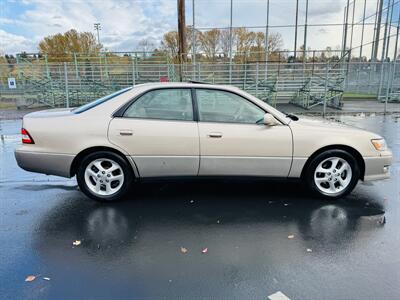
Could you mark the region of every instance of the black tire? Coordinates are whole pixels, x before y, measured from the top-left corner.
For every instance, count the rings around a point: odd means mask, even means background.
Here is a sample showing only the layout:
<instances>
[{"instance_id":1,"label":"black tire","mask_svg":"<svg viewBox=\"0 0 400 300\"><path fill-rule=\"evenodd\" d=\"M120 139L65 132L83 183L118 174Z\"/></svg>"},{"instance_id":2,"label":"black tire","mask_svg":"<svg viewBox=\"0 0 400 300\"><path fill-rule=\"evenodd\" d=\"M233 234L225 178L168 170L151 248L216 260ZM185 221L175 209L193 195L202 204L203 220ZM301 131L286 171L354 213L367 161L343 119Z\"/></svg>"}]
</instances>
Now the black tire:
<instances>
[{"instance_id":1,"label":"black tire","mask_svg":"<svg viewBox=\"0 0 400 300\"><path fill-rule=\"evenodd\" d=\"M337 199L345 196L351 192L354 188L358 182L360 178L360 169L357 161L354 156L346 151L342 150L328 150L319 154L312 159L305 172L304 179L309 189L314 195L326 198L327 199ZM349 183L346 188L339 192L334 194L325 193L318 188L314 180L314 175L317 168L319 164L330 157L337 157L343 159L350 165L352 174L351 179Z\"/></svg>"},{"instance_id":2,"label":"black tire","mask_svg":"<svg viewBox=\"0 0 400 300\"><path fill-rule=\"evenodd\" d=\"M117 154L109 151L99 151L97 152L91 153L84 157L79 164L77 171L77 181L80 189L85 195L94 200L102 202L111 202L115 201L120 200L127 194L132 183L134 178L134 174L130 165L124 158ZM85 180L85 171L88 165L92 162L97 159L101 159L103 158L112 160L120 165L124 176L124 180L122 185L120 189L116 192L110 195L102 195L96 194L90 190Z\"/></svg>"}]
</instances>

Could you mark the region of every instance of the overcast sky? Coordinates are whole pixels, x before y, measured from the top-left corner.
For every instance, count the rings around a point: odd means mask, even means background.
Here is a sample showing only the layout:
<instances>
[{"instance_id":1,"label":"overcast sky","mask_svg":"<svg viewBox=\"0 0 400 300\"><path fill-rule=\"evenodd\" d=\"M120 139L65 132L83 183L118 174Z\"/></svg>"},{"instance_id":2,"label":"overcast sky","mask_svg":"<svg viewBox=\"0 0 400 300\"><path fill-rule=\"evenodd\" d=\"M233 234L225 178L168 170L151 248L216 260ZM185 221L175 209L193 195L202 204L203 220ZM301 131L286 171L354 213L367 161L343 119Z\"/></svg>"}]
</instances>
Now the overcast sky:
<instances>
[{"instance_id":1,"label":"overcast sky","mask_svg":"<svg viewBox=\"0 0 400 300\"><path fill-rule=\"evenodd\" d=\"M143 39L152 39L157 45L166 31L177 29L177 17L176 0L70 0L66 1L54 0L0 0L0 53L37 52L37 44L44 36L66 31L73 28L79 31L90 31L94 33L93 24L100 21L102 28L100 35L101 42L109 51L131 51L137 48L138 42ZM230 0L195 0L196 27L224 27L229 26L229 18ZM266 21L266 0L233 0L233 26L264 26ZM343 10L347 0L309 0L309 16L308 23L312 24L323 23L342 23L343 17ZM312 48L323 49L330 45L333 49L341 44L342 32L342 27L309 27L308 46ZM276 25L295 24L295 0L270 0L270 25ZM284 40L284 48L293 49L294 33L294 28L271 28L270 32L280 32ZM192 0L186 0L186 21L188 25L192 25ZM364 0L356 0L355 20L362 18ZM304 24L305 0L299 0L299 24ZM374 12L376 5L376 0L367 0L367 15ZM354 44L359 43L360 33L360 26L354 30ZM303 26L298 31L298 47L303 43ZM372 39L372 26L367 27L367 38ZM368 22L374 22L372 17Z\"/></svg>"}]
</instances>

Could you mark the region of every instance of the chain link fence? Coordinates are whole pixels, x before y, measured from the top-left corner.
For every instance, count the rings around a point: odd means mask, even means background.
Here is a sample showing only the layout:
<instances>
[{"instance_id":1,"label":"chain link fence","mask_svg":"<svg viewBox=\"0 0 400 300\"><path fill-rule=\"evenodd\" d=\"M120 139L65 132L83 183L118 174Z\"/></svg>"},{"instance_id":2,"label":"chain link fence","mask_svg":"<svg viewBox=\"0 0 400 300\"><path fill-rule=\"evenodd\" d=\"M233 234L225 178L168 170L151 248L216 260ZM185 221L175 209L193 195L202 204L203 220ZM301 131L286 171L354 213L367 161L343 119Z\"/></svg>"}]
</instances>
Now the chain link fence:
<instances>
[{"instance_id":1,"label":"chain link fence","mask_svg":"<svg viewBox=\"0 0 400 300\"><path fill-rule=\"evenodd\" d=\"M2 101L12 101L19 107L43 106L52 107L69 107L78 106L123 88L147 82L180 81L194 80L216 84L234 85L273 105L277 103L292 103L307 108L321 104L341 109L343 97L373 99L379 101L396 102L400 101L400 67L398 62L340 62L266 63L260 62L240 64L218 63L214 64L204 63L195 64L189 63L183 65L164 63L140 64L132 60L131 63L112 63L78 62L37 64L33 63L5 64L0 64L0 94ZM11 89L9 85L9 78L15 78L16 85Z\"/></svg>"}]
</instances>

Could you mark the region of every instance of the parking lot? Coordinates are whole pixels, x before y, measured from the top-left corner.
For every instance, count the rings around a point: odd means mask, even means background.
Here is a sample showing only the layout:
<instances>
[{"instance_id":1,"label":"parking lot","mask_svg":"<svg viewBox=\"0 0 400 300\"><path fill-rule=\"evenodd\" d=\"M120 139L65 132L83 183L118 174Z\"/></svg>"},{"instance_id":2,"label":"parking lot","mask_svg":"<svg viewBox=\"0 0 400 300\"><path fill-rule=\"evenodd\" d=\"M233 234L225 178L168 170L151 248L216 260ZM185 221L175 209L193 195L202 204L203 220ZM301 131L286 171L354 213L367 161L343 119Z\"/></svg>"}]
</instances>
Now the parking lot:
<instances>
[{"instance_id":1,"label":"parking lot","mask_svg":"<svg viewBox=\"0 0 400 300\"><path fill-rule=\"evenodd\" d=\"M25 172L17 167L12 150L20 143L19 132L22 120L0 120L0 299L156 299L197 299L209 298L228 299L265 299L279 291L291 299L400 299L400 114L372 115L338 117L341 122L373 131L385 137L394 154L390 180L368 183L360 183L352 194L336 202L311 197L299 182L224 180L143 183L136 186L132 197L122 202L110 204L100 204L88 199L79 191L75 180ZM36 276L35 280L25 283L25 278L30 275ZM73 246L73 241L81 241L80 245Z\"/></svg>"}]
</instances>

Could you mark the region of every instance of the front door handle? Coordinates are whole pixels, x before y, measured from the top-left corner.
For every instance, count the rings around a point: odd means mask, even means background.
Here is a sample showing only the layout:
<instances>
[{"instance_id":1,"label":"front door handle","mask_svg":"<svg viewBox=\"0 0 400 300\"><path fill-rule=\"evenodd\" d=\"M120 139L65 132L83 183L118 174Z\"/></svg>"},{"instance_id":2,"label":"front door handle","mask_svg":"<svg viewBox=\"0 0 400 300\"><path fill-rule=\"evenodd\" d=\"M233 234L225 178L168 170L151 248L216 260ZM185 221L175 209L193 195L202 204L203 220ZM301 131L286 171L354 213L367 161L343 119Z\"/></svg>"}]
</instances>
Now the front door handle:
<instances>
[{"instance_id":1,"label":"front door handle","mask_svg":"<svg viewBox=\"0 0 400 300\"><path fill-rule=\"evenodd\" d=\"M133 135L133 132L130 130L120 130L120 135L123 136L129 136Z\"/></svg>"},{"instance_id":2,"label":"front door handle","mask_svg":"<svg viewBox=\"0 0 400 300\"><path fill-rule=\"evenodd\" d=\"M218 132L212 132L208 134L208 137L213 138L222 138L223 134L222 136L222 133Z\"/></svg>"}]
</instances>

